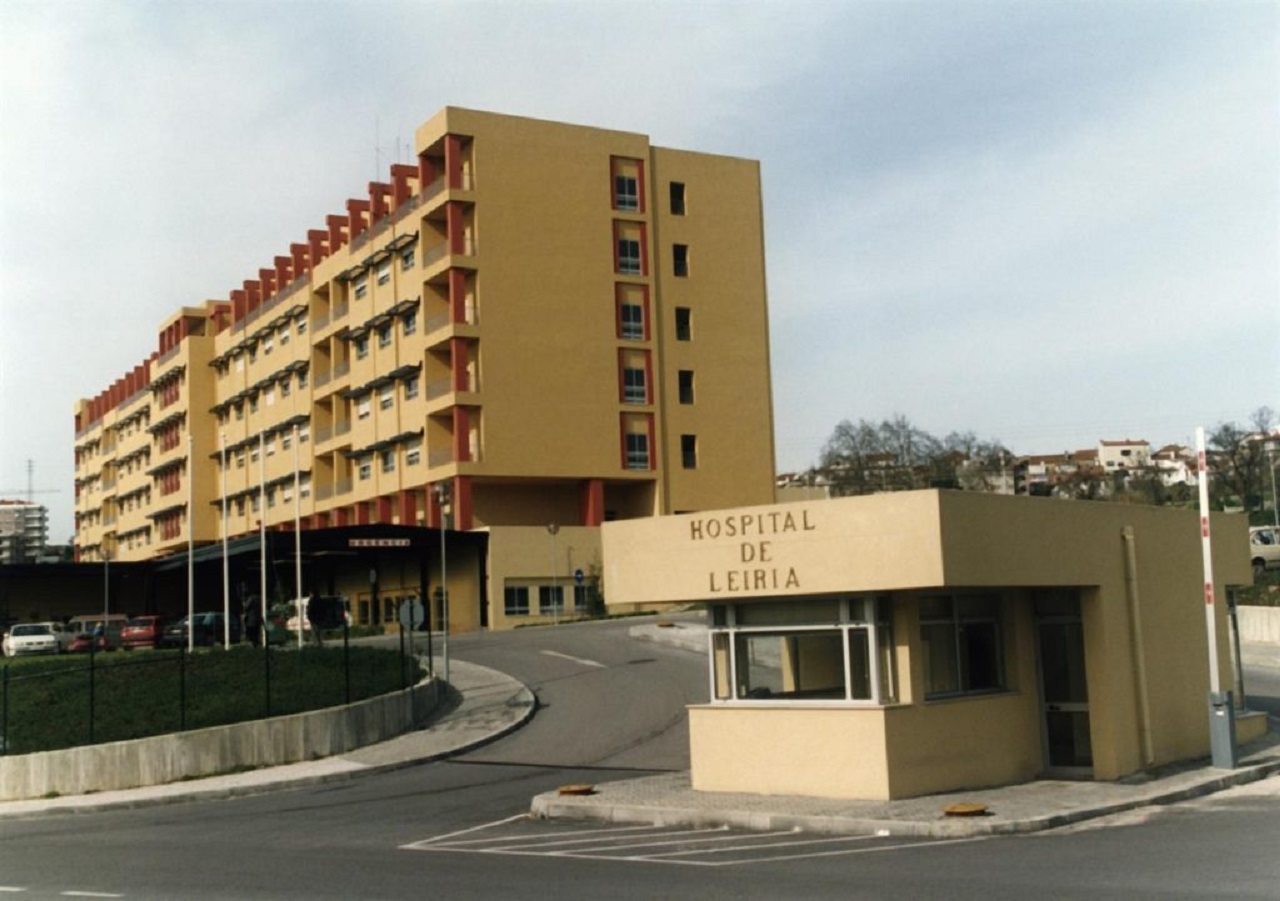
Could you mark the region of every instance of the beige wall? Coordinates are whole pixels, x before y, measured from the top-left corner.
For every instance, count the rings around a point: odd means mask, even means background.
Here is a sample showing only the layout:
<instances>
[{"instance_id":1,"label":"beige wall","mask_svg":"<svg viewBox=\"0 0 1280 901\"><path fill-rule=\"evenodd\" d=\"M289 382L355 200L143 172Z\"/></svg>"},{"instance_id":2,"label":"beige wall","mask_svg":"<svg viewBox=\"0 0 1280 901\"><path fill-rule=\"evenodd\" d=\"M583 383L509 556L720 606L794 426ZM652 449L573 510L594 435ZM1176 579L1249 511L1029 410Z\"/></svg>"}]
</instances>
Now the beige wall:
<instances>
[{"instance_id":1,"label":"beige wall","mask_svg":"<svg viewBox=\"0 0 1280 901\"><path fill-rule=\"evenodd\" d=\"M520 527L509 526L489 528L489 561L488 584L493 628L509 628L524 624L551 622L555 616L538 613L536 589L531 590L529 615L506 616L504 612L504 588L508 581L526 585L551 584L551 564L553 549L551 537L545 526ZM554 546L557 581L563 592L566 618L577 614L573 609L573 571L580 567L589 579L599 572L601 561L598 528L564 526L556 533Z\"/></svg>"}]
</instances>

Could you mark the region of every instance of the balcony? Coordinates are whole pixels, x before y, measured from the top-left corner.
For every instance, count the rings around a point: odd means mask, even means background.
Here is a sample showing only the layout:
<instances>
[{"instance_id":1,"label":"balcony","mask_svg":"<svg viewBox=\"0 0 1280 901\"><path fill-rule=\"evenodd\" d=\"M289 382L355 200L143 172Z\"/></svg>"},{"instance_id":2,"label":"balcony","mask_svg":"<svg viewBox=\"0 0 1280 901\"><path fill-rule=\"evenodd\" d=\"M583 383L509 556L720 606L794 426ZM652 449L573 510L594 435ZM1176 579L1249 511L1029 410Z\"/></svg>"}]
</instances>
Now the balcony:
<instances>
[{"instance_id":1,"label":"balcony","mask_svg":"<svg viewBox=\"0 0 1280 901\"><path fill-rule=\"evenodd\" d=\"M476 252L476 243L472 235L465 235L463 241L461 250L457 252L449 251L450 241L446 240L425 250L423 254L423 269L429 268L451 256L474 256Z\"/></svg>"}]
</instances>

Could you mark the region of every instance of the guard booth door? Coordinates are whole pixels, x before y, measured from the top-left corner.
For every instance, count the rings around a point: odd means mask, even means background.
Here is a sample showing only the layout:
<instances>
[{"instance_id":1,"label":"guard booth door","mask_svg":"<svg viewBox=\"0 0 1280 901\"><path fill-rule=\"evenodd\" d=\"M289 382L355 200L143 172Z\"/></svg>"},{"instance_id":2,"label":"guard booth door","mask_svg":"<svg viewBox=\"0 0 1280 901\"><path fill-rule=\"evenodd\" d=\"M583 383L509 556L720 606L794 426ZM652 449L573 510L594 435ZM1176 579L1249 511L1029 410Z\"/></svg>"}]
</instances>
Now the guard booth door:
<instances>
[{"instance_id":1,"label":"guard booth door","mask_svg":"<svg viewBox=\"0 0 1280 901\"><path fill-rule=\"evenodd\" d=\"M1079 595L1077 591L1057 591L1038 594L1034 599L1046 769L1050 775L1084 778L1092 777L1093 767L1083 628Z\"/></svg>"}]
</instances>

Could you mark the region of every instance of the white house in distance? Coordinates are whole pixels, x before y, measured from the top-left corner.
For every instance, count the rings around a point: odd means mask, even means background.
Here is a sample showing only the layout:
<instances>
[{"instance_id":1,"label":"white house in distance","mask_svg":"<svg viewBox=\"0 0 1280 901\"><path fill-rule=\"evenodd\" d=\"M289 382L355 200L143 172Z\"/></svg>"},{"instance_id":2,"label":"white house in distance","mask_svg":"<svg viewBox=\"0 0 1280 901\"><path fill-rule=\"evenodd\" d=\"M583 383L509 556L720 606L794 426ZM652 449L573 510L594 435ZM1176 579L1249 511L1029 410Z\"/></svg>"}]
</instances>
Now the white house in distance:
<instances>
[{"instance_id":1,"label":"white house in distance","mask_svg":"<svg viewBox=\"0 0 1280 901\"><path fill-rule=\"evenodd\" d=\"M1119 441L1100 440L1098 447L1098 464L1107 472L1142 469L1150 467L1151 455L1149 441L1124 439Z\"/></svg>"}]
</instances>

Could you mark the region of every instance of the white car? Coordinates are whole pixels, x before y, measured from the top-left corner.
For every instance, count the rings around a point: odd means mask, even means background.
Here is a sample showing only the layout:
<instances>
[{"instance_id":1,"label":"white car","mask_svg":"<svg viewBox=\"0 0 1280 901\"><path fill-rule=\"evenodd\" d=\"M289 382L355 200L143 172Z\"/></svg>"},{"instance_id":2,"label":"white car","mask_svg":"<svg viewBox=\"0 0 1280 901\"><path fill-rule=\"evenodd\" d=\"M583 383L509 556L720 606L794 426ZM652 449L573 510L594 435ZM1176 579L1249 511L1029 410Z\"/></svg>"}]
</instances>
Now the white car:
<instances>
[{"instance_id":1,"label":"white car","mask_svg":"<svg viewBox=\"0 0 1280 901\"><path fill-rule=\"evenodd\" d=\"M1260 576L1268 569L1280 568L1280 529L1272 527L1252 527L1250 531L1250 545L1251 560L1256 578Z\"/></svg>"},{"instance_id":2,"label":"white car","mask_svg":"<svg viewBox=\"0 0 1280 901\"><path fill-rule=\"evenodd\" d=\"M4 655L12 657L28 654L59 654L66 650L72 636L64 630L59 623L51 622L13 624L4 638L2 643Z\"/></svg>"}]
</instances>

